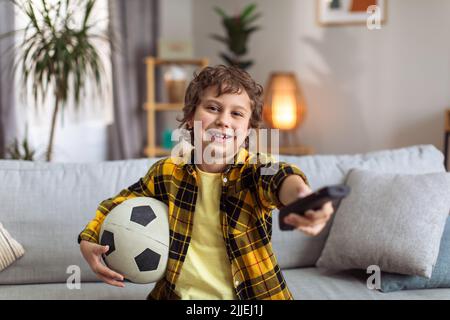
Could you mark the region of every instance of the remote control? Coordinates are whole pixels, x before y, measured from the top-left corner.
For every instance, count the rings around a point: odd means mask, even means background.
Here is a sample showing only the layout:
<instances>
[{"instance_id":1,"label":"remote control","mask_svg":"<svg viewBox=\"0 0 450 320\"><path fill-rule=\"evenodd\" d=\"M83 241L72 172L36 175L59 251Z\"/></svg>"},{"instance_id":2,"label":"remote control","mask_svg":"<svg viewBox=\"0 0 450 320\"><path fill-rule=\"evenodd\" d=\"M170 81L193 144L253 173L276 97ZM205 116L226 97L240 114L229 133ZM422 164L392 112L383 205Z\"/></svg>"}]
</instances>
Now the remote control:
<instances>
[{"instance_id":1,"label":"remote control","mask_svg":"<svg viewBox=\"0 0 450 320\"><path fill-rule=\"evenodd\" d=\"M293 230L294 227L285 223L284 222L284 218L291 213L295 213L302 216L306 213L305 212L311 209L316 210L320 209L326 202L345 198L350 192L350 187L343 184L339 184L341 185L336 185L324 187L313 193L303 198L300 198L292 203L280 209L279 216L279 221L280 229L284 231L289 230Z\"/></svg>"}]
</instances>

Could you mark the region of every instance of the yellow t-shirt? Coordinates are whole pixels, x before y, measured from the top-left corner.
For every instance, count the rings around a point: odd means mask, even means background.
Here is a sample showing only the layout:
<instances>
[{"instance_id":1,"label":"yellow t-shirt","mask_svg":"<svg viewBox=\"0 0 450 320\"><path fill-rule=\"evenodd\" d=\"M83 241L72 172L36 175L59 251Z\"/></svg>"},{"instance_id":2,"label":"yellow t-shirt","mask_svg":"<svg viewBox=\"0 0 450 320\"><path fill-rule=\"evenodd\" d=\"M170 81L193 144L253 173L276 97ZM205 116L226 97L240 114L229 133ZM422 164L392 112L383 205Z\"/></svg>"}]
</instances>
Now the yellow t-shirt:
<instances>
[{"instance_id":1,"label":"yellow t-shirt","mask_svg":"<svg viewBox=\"0 0 450 320\"><path fill-rule=\"evenodd\" d=\"M199 190L194 215L194 219L192 235L187 254L177 281L175 291L182 299L194 299L211 300L215 299L228 300L237 299L233 283L231 271L231 265L227 254L220 221L221 173L210 173L199 170L196 166L198 177L198 186Z\"/></svg>"}]
</instances>

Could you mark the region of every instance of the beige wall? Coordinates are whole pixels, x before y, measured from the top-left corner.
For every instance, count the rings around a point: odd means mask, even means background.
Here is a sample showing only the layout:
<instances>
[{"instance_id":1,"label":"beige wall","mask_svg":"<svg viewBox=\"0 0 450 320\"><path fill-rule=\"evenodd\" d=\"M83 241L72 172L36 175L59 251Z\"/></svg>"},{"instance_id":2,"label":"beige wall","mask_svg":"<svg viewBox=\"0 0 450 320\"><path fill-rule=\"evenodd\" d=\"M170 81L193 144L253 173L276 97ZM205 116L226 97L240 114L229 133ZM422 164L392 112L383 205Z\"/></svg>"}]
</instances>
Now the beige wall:
<instances>
[{"instance_id":1,"label":"beige wall","mask_svg":"<svg viewBox=\"0 0 450 320\"><path fill-rule=\"evenodd\" d=\"M256 61L255 66L249 70L257 81L264 85L270 72L277 70L294 71L301 82L308 105L308 115L303 126L297 132L298 140L315 148L318 153L354 153L419 144L432 144L443 150L444 109L450 105L449 59L450 55L450 0L389 0L388 5L388 22L378 31L370 31L364 26L355 26L324 28L316 25L315 18L315 0L260 0L256 3L263 15L259 22L263 30L254 33L249 43L250 57ZM212 64L221 63L217 53L225 47L208 37L210 33L224 33L219 18L212 8L217 4L229 12L238 12L248 1L193 0L192 4L194 45L196 56L210 56Z\"/></svg>"},{"instance_id":2,"label":"beige wall","mask_svg":"<svg viewBox=\"0 0 450 320\"><path fill-rule=\"evenodd\" d=\"M258 82L264 85L271 71L280 70L294 71L301 82L309 107L308 117L297 133L298 141L314 147L318 153L354 153L426 143L430 143L442 149L443 141L443 110L450 106L450 18L450 0L388 0L388 23L379 31L370 31L363 26L328 28L318 27L315 22L315 0L257 0L259 10L263 13L260 24L263 29L253 34L249 44L250 54L257 64L249 70ZM224 49L222 45L209 38L210 33L223 33L220 19L212 8L218 4L229 12L239 12L249 0L162 0L160 10L162 36L174 38L192 39L196 56L208 56L213 64L221 63L217 53ZM110 105L102 103L102 109L84 108L82 114L67 113L63 129L58 123L58 132L55 143L55 161L94 161L106 159L106 126L111 120ZM43 152L46 146L49 126L47 118L22 112L22 117L28 118L30 127L29 132L33 145ZM176 127L175 114L168 114L162 117L169 127ZM80 133L90 138L88 146L79 139ZM23 108L18 97L18 107Z\"/></svg>"}]
</instances>

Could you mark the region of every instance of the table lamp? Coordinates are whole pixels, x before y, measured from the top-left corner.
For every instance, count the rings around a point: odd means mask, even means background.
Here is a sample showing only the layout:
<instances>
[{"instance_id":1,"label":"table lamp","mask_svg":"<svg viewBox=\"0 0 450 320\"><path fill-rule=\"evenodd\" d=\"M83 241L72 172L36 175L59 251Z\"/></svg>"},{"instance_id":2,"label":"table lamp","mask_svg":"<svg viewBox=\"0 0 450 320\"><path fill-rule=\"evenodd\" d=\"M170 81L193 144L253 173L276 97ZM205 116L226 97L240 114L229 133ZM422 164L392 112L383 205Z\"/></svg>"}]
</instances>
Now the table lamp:
<instances>
[{"instance_id":1,"label":"table lamp","mask_svg":"<svg viewBox=\"0 0 450 320\"><path fill-rule=\"evenodd\" d=\"M263 118L271 128L279 129L280 133L287 132L287 137L292 136L293 131L298 128L305 118L306 114L306 106L303 95L297 80L295 74L290 72L275 72L270 75L265 91L263 114ZM285 147L280 144L280 153L295 153L295 150L300 150L297 152L302 154L301 147L291 146ZM288 148L291 152L282 152Z\"/></svg>"}]
</instances>

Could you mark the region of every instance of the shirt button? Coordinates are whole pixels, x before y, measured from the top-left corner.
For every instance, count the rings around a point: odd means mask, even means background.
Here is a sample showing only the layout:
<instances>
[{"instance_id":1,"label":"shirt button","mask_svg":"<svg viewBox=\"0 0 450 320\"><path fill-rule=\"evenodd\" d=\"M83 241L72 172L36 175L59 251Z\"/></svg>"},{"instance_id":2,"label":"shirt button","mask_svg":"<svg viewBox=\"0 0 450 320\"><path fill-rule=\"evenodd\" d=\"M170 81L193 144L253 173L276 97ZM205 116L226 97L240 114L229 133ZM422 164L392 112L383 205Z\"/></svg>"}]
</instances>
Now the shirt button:
<instances>
[{"instance_id":1,"label":"shirt button","mask_svg":"<svg viewBox=\"0 0 450 320\"><path fill-rule=\"evenodd\" d=\"M224 184L225 183L228 181L226 177L224 177L223 180Z\"/></svg>"}]
</instances>

